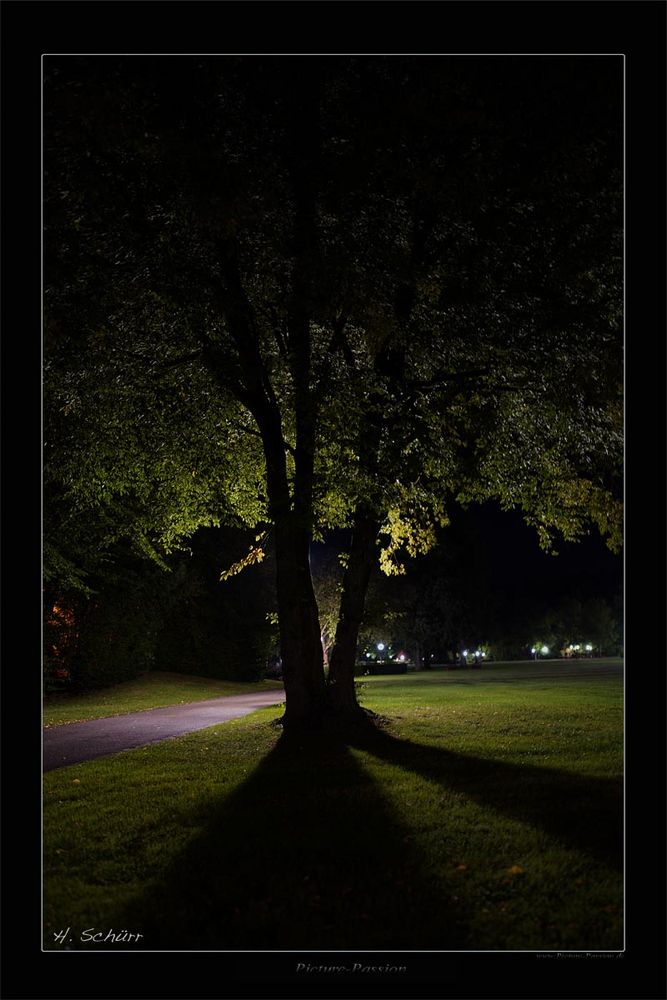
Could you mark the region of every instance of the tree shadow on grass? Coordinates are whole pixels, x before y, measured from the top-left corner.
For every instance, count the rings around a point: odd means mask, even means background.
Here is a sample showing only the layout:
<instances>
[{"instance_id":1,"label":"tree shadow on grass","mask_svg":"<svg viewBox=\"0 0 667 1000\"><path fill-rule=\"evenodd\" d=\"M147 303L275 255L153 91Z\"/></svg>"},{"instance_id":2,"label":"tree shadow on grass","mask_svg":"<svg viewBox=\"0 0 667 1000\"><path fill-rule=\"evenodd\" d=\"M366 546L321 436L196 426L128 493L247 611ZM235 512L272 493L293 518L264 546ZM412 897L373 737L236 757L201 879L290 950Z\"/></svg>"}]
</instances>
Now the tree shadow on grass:
<instances>
[{"instance_id":1,"label":"tree shadow on grass","mask_svg":"<svg viewBox=\"0 0 667 1000\"><path fill-rule=\"evenodd\" d=\"M590 777L559 770L474 757L394 737L382 729L368 730L358 733L352 744L395 766L411 771L448 789L462 793L484 807L491 808L508 817L542 830L568 848L582 851L613 869L622 870L623 850L622 813L623 787L622 778L613 779Z\"/></svg>"},{"instance_id":2,"label":"tree shadow on grass","mask_svg":"<svg viewBox=\"0 0 667 1000\"><path fill-rule=\"evenodd\" d=\"M186 821L200 830L155 884L111 922L144 934L142 945L151 950L459 950L484 945L470 939L471 915L433 872L370 775L350 750L351 746L466 796L483 806L544 831L568 848L574 848L615 869L621 865L621 782L470 757L392 737L382 730L360 730L341 735L282 737L240 788L227 797L214 801Z\"/></svg>"},{"instance_id":3,"label":"tree shadow on grass","mask_svg":"<svg viewBox=\"0 0 667 1000\"><path fill-rule=\"evenodd\" d=\"M187 820L201 830L171 864L159 882L113 917L112 924L143 933L142 946L148 949L195 950L457 949L464 946L468 922L459 906L430 879L422 860L373 780L349 751L346 741L329 735L325 738L310 735L303 738L281 738L239 789Z\"/></svg>"}]
</instances>

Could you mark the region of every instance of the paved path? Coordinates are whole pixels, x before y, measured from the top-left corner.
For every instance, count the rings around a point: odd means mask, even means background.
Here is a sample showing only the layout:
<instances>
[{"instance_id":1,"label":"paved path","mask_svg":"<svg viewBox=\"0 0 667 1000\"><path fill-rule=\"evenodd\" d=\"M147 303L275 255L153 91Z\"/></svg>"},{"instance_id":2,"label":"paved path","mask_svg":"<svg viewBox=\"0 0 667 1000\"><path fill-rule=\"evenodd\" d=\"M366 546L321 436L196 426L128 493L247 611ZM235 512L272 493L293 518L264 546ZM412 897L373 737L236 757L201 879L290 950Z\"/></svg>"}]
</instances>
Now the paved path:
<instances>
[{"instance_id":1,"label":"paved path","mask_svg":"<svg viewBox=\"0 0 667 1000\"><path fill-rule=\"evenodd\" d=\"M95 759L199 730L249 714L259 708L278 704L285 699L282 688L271 691L225 697L94 720L51 727L43 731L43 767L45 771Z\"/></svg>"}]
</instances>

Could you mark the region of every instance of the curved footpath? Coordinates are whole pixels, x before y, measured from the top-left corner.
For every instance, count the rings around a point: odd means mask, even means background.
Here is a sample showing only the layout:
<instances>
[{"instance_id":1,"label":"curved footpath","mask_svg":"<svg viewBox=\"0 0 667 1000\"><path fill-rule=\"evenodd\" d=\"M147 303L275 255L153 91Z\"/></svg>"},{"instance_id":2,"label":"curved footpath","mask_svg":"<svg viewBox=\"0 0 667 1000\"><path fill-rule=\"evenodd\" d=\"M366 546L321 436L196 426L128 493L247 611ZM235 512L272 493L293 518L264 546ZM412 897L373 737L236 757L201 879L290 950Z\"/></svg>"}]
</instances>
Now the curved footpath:
<instances>
[{"instance_id":1,"label":"curved footpath","mask_svg":"<svg viewBox=\"0 0 667 1000\"><path fill-rule=\"evenodd\" d=\"M284 690L276 689L272 691L224 697L76 723L58 725L43 730L43 770L47 771L106 756L206 728L249 714L259 708L280 704L284 699Z\"/></svg>"},{"instance_id":2,"label":"curved footpath","mask_svg":"<svg viewBox=\"0 0 667 1000\"><path fill-rule=\"evenodd\" d=\"M83 722L54 726L43 731L43 749L44 771L95 759L199 730L249 714L259 708L278 704L284 701L284 689L278 688L272 691L218 698ZM493 683L511 684L558 680L589 680L595 677L623 677L623 664L589 664L585 662L544 661L536 664L522 665L521 669L509 673L504 669L496 675L494 669L456 671L439 677L439 682L455 685Z\"/></svg>"}]
</instances>

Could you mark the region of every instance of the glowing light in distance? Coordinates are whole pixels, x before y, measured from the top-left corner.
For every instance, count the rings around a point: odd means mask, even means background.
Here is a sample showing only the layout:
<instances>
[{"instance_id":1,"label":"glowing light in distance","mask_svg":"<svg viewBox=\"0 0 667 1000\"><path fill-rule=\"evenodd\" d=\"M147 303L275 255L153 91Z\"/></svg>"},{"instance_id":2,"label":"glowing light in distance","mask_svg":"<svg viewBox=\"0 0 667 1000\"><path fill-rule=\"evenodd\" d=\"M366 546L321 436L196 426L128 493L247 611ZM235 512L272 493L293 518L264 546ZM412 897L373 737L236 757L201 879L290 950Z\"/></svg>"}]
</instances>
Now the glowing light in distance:
<instances>
[{"instance_id":1,"label":"glowing light in distance","mask_svg":"<svg viewBox=\"0 0 667 1000\"><path fill-rule=\"evenodd\" d=\"M468 650L464 650L462 653L463 656L467 656L468 654Z\"/></svg>"},{"instance_id":2,"label":"glowing light in distance","mask_svg":"<svg viewBox=\"0 0 667 1000\"><path fill-rule=\"evenodd\" d=\"M543 654L547 654L549 651L549 647L545 645L544 644L541 648L541 653Z\"/></svg>"},{"instance_id":3,"label":"glowing light in distance","mask_svg":"<svg viewBox=\"0 0 667 1000\"><path fill-rule=\"evenodd\" d=\"M382 651L385 649L385 645L382 643L378 643L377 645L377 649L380 651Z\"/></svg>"},{"instance_id":4,"label":"glowing light in distance","mask_svg":"<svg viewBox=\"0 0 667 1000\"><path fill-rule=\"evenodd\" d=\"M585 649L590 652L593 648L591 644L586 644Z\"/></svg>"}]
</instances>

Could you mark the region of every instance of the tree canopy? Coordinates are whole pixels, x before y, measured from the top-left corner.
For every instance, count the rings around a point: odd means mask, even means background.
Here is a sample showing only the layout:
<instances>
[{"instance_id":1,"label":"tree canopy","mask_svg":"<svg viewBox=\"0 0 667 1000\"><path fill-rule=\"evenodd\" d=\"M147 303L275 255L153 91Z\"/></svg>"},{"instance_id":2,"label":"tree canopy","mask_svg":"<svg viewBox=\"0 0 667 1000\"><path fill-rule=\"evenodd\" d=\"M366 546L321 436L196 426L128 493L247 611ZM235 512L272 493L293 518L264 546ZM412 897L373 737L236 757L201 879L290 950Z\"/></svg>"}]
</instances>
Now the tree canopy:
<instances>
[{"instance_id":1,"label":"tree canopy","mask_svg":"<svg viewBox=\"0 0 667 1000\"><path fill-rule=\"evenodd\" d=\"M491 499L522 510L547 547L557 536L575 540L594 523L612 546L620 546L622 231L620 61L613 58L309 57L48 57L45 74L45 285L46 569L76 582L122 536L156 559L204 525L228 522L272 531L276 547L279 613L289 716L306 716L326 702L317 611L307 558L309 540L336 526L353 528L329 684L352 702L350 651L358 635L370 564L378 556L386 572L402 572L402 556L428 551L452 504Z\"/></svg>"}]
</instances>

